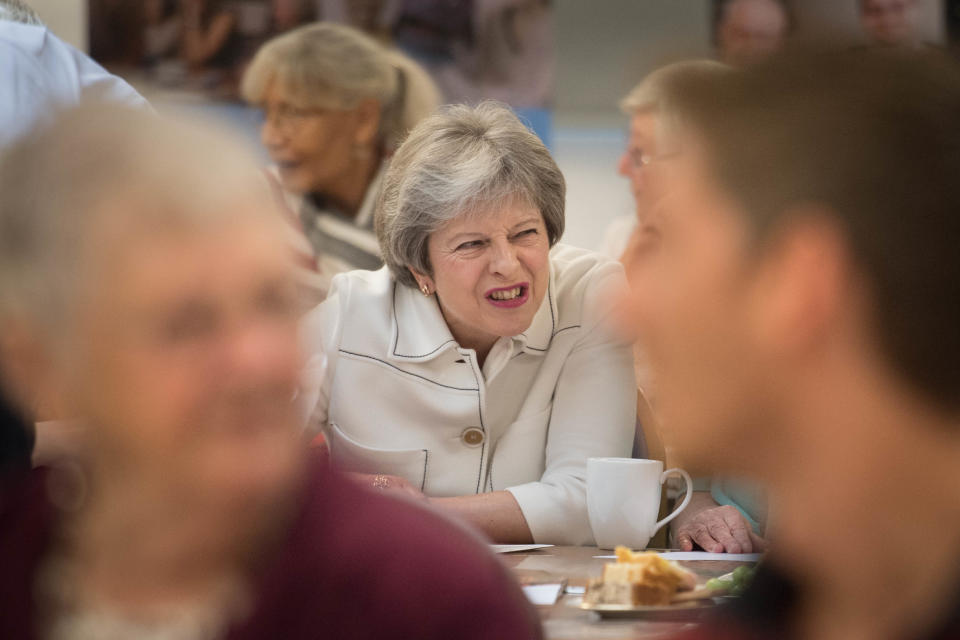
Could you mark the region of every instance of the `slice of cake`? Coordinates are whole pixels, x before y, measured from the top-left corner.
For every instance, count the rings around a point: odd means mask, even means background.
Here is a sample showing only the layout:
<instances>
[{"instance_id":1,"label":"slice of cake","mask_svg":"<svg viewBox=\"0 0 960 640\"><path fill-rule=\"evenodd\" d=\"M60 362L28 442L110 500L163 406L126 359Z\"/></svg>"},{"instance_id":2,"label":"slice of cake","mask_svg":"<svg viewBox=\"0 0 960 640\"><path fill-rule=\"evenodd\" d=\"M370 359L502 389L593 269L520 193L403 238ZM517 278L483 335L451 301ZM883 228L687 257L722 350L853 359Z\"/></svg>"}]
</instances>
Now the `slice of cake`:
<instances>
[{"instance_id":1,"label":"slice of cake","mask_svg":"<svg viewBox=\"0 0 960 640\"><path fill-rule=\"evenodd\" d=\"M617 562L605 564L602 578L592 580L588 585L584 601L591 604L619 604L635 606L665 605L670 603L678 591L692 590L696 584L694 575L655 553L635 553L624 547L616 548Z\"/></svg>"}]
</instances>

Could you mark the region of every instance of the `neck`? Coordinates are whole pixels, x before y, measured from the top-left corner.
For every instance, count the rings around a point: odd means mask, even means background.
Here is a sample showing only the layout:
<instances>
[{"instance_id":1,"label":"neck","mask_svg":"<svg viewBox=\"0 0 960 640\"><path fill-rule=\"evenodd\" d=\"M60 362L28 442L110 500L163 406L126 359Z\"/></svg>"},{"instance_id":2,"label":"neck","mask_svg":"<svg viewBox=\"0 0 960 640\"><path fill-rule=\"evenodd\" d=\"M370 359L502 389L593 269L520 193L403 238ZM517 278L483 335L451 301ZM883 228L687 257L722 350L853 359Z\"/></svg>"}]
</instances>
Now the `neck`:
<instances>
[{"instance_id":1,"label":"neck","mask_svg":"<svg viewBox=\"0 0 960 640\"><path fill-rule=\"evenodd\" d=\"M369 187L380 165L381 157L371 149L369 152L359 153L343 174L332 184L327 186L320 195L327 198L335 204L340 211L354 218L359 212Z\"/></svg>"},{"instance_id":2,"label":"neck","mask_svg":"<svg viewBox=\"0 0 960 640\"><path fill-rule=\"evenodd\" d=\"M477 356L478 367L482 367L486 358L499 336L479 332L453 320L444 309L444 306L438 295L438 305L451 334L461 348L474 350Z\"/></svg>"},{"instance_id":3,"label":"neck","mask_svg":"<svg viewBox=\"0 0 960 640\"><path fill-rule=\"evenodd\" d=\"M877 376L845 377L845 384L826 375L812 389L798 390L791 433L797 434L789 459L796 461L793 468L783 469L773 487L777 519L772 526L780 561L801 583L803 596L799 612L801 638L904 638L935 623L955 601L960 573L960 479L956 472L960 451L960 425L955 416L941 415L896 382Z\"/></svg>"},{"instance_id":4,"label":"neck","mask_svg":"<svg viewBox=\"0 0 960 640\"><path fill-rule=\"evenodd\" d=\"M258 550L270 545L292 512L293 500L267 501L245 509L219 508L187 486L171 488L169 483L131 473L121 475L90 472L87 504L66 524L63 551L76 568L76 575L85 598L108 603L115 609L150 613L172 606L215 599L243 584Z\"/></svg>"}]
</instances>

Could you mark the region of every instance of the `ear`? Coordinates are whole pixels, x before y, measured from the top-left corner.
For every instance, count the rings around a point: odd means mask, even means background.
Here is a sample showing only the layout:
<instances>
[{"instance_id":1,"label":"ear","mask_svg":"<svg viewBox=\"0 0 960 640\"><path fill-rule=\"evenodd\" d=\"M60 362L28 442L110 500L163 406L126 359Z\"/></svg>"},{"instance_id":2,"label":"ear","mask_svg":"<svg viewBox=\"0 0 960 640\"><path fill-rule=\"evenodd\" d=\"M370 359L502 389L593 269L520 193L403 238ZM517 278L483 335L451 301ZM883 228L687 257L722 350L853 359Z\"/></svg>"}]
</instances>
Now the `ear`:
<instances>
[{"instance_id":1,"label":"ear","mask_svg":"<svg viewBox=\"0 0 960 640\"><path fill-rule=\"evenodd\" d=\"M811 210L788 216L786 222L772 233L759 251L757 275L753 284L748 318L753 325L754 335L763 342L772 354L785 357L809 354L845 334L850 311L857 299L853 278L852 257L844 231L836 219L821 211Z\"/></svg>"},{"instance_id":2,"label":"ear","mask_svg":"<svg viewBox=\"0 0 960 640\"><path fill-rule=\"evenodd\" d=\"M368 98L361 101L354 111L357 124L354 134L354 142L359 145L364 146L369 146L374 144L380 129L381 115L381 107L379 101L371 98Z\"/></svg>"},{"instance_id":3,"label":"ear","mask_svg":"<svg viewBox=\"0 0 960 640\"><path fill-rule=\"evenodd\" d=\"M431 292L436 291L435 283L432 277L412 267L407 267L417 282L418 289L426 285Z\"/></svg>"}]
</instances>

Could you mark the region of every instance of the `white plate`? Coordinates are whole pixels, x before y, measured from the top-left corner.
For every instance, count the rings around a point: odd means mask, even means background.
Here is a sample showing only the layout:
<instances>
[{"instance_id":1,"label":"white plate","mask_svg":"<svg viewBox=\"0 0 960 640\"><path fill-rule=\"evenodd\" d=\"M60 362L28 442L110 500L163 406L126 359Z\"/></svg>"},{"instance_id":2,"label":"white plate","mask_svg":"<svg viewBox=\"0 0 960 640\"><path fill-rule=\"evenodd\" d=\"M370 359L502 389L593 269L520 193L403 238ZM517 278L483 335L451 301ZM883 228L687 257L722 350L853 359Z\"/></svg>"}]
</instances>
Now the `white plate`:
<instances>
[{"instance_id":1,"label":"white plate","mask_svg":"<svg viewBox=\"0 0 960 640\"><path fill-rule=\"evenodd\" d=\"M552 547L555 545L549 544L516 544L512 545L508 544L494 544L489 547L496 553L512 553L535 550L545 548Z\"/></svg>"},{"instance_id":2,"label":"white plate","mask_svg":"<svg viewBox=\"0 0 960 640\"><path fill-rule=\"evenodd\" d=\"M588 604L581 601L578 608L596 613L602 618L609 619L635 618L667 620L684 620L697 619L717 606L717 602L712 599L706 599L666 605L648 606L639 606L608 604Z\"/></svg>"}]
</instances>

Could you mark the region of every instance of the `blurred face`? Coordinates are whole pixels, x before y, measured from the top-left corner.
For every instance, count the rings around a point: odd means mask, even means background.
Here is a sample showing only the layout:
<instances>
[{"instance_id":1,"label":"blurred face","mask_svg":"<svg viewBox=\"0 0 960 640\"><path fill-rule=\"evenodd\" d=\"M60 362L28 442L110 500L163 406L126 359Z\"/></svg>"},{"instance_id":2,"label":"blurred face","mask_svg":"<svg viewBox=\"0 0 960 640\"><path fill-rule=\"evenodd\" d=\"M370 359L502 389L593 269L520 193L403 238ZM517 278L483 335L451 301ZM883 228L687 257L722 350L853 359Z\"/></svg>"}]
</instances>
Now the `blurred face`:
<instances>
[{"instance_id":1,"label":"blurred face","mask_svg":"<svg viewBox=\"0 0 960 640\"><path fill-rule=\"evenodd\" d=\"M651 196L650 175L649 166L642 161L646 157L653 157L657 155L656 139L657 123L657 117L654 111L649 110L637 112L631 116L628 143L618 163L618 173L629 180L631 191L635 201L638 218L643 219L650 204Z\"/></svg>"},{"instance_id":2,"label":"blurred face","mask_svg":"<svg viewBox=\"0 0 960 640\"><path fill-rule=\"evenodd\" d=\"M292 102L279 82L272 82L269 87L262 105L264 120L261 131L261 140L278 169L283 187L295 193L335 193L344 180L348 179L359 152L372 150L372 141L360 110L303 108Z\"/></svg>"},{"instance_id":3,"label":"blurred face","mask_svg":"<svg viewBox=\"0 0 960 640\"><path fill-rule=\"evenodd\" d=\"M461 346L481 350L488 348L500 337L520 334L528 328L546 293L549 280L549 241L543 217L535 207L515 202L483 213L461 215L431 235L428 244L429 257L433 272L432 277L414 272L419 281L427 283L431 291L435 291L446 322Z\"/></svg>"},{"instance_id":4,"label":"blurred face","mask_svg":"<svg viewBox=\"0 0 960 640\"><path fill-rule=\"evenodd\" d=\"M659 202L648 223L658 231L658 251L644 252L630 262L632 291L629 308L656 380L659 413L685 464L710 466L717 455L727 462L748 454L762 420L765 385L770 373L754 340L752 326L753 294L753 267L747 247L748 235L742 212L714 182L701 149L685 139L683 154L674 159L666 179L671 182L668 194Z\"/></svg>"},{"instance_id":5,"label":"blurred face","mask_svg":"<svg viewBox=\"0 0 960 640\"><path fill-rule=\"evenodd\" d=\"M901 44L910 41L913 36L913 27L915 0L863 0L861 6L861 21L865 30L870 38L877 43L889 45Z\"/></svg>"},{"instance_id":6,"label":"blurred face","mask_svg":"<svg viewBox=\"0 0 960 640\"><path fill-rule=\"evenodd\" d=\"M297 468L298 420L292 398L297 385L300 356L296 332L295 288L279 228L261 219L238 218L214 230L184 231L140 227L106 230L98 236L98 255L85 277L67 386L74 411L89 423L95 459L103 467L127 469L180 493L225 504L263 498L286 486Z\"/></svg>"},{"instance_id":7,"label":"blurred face","mask_svg":"<svg viewBox=\"0 0 960 640\"><path fill-rule=\"evenodd\" d=\"M782 8L770 0L736 0L726 7L723 19L717 33L720 56L724 62L739 66L756 62L781 49L786 36L787 20Z\"/></svg>"}]
</instances>

